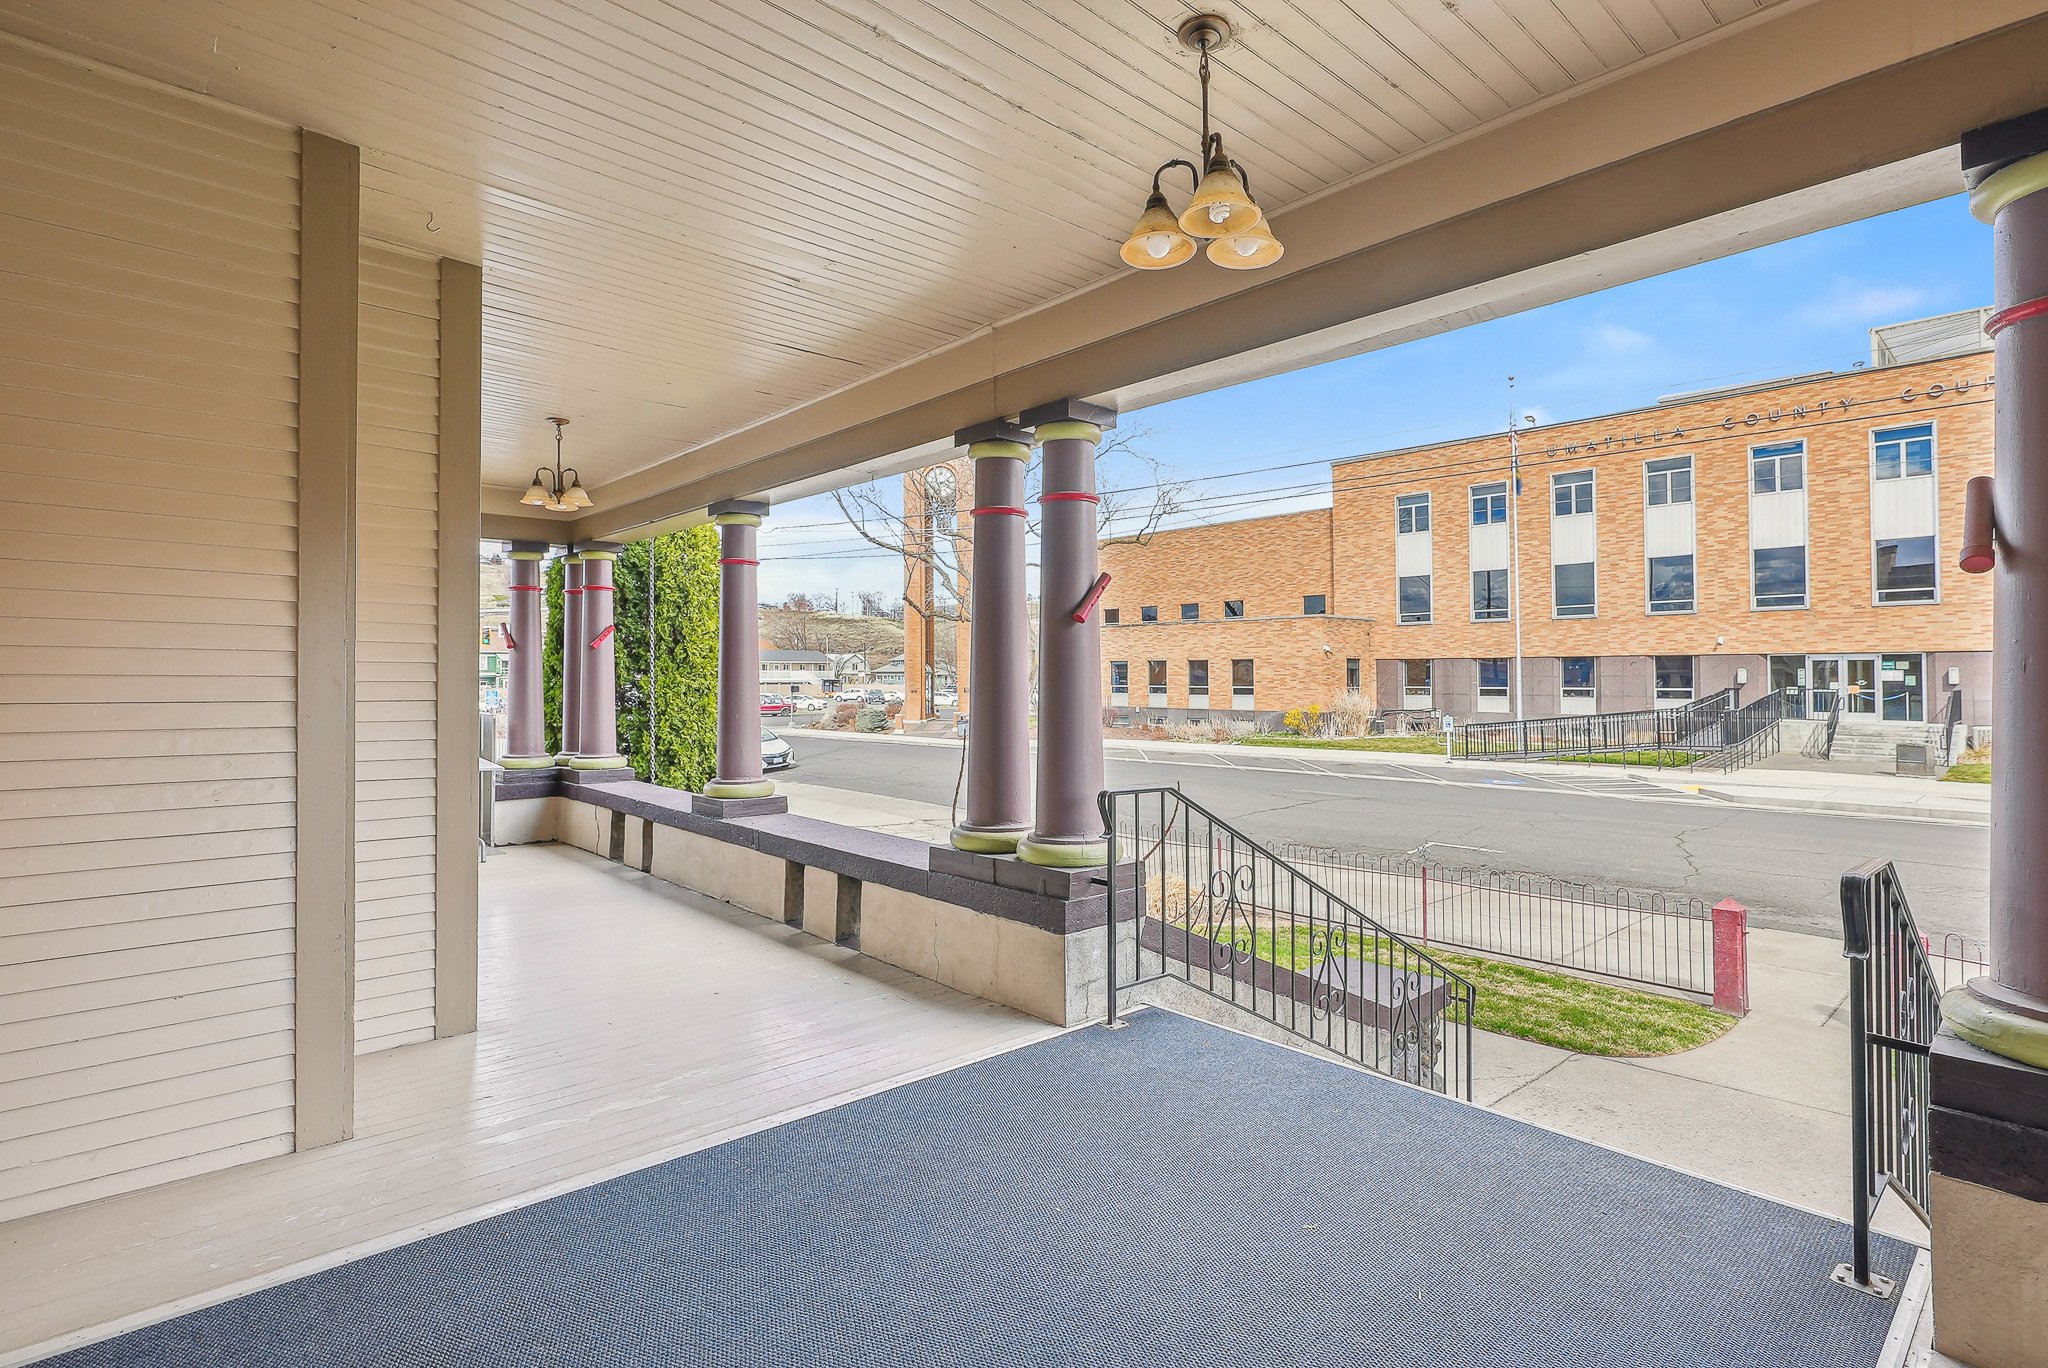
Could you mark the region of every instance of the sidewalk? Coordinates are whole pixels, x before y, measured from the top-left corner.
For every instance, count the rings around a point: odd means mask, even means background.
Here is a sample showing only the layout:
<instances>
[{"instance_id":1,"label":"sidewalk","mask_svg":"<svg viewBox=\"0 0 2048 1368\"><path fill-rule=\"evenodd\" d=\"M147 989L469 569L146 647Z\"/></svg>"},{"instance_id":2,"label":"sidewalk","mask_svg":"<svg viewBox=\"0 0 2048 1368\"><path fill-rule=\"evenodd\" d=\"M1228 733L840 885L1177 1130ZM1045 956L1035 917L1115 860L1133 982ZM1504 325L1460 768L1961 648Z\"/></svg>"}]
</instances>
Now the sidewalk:
<instances>
[{"instance_id":1,"label":"sidewalk","mask_svg":"<svg viewBox=\"0 0 2048 1368\"><path fill-rule=\"evenodd\" d=\"M1474 1101L1506 1115L1845 1220L1850 1215L1847 972L1838 945L1828 938L1754 929L1749 934L1752 1012L1716 1042L1681 1054L1649 1059L1589 1057L1505 1036L1481 1035L1475 1047ZM781 781L793 813L929 840L944 840L951 824L945 806ZM1878 1229L1924 1244L1927 1232L1893 1203L1880 1212Z\"/></svg>"},{"instance_id":2,"label":"sidewalk","mask_svg":"<svg viewBox=\"0 0 2048 1368\"><path fill-rule=\"evenodd\" d=\"M1108 744L1112 760L1118 748L1137 748L1156 763L1176 755L1225 757L1247 768L1299 768L1303 763L1326 769L1396 766L1422 775L1495 772L1547 777L1621 778L1747 806L1973 824L1989 822L1990 785L1946 783L1937 779L1864 774L1827 770L1746 768L1725 776L1709 771L1664 770L1620 765L1448 759L1440 754L1331 750L1303 747L1260 747L1220 743L1112 740ZM956 738L832 732L818 735L884 745L934 746L957 750L962 743Z\"/></svg>"}]
</instances>

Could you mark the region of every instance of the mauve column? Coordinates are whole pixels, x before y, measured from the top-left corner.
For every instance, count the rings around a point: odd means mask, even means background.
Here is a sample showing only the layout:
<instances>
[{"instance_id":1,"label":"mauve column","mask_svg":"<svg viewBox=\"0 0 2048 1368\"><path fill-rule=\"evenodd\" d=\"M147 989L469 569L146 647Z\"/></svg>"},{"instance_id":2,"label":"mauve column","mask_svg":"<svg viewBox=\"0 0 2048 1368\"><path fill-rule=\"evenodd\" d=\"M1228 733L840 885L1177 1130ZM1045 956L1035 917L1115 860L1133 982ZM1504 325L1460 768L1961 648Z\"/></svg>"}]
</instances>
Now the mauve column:
<instances>
[{"instance_id":1,"label":"mauve column","mask_svg":"<svg viewBox=\"0 0 2048 1368\"><path fill-rule=\"evenodd\" d=\"M951 844L962 851L1012 853L1031 826L1029 714L1029 635L1025 578L1025 474L1031 434L1015 424L996 422L961 432L955 440L968 448L973 475L972 537L973 574L970 584L968 719L964 818L951 834Z\"/></svg>"},{"instance_id":2,"label":"mauve column","mask_svg":"<svg viewBox=\"0 0 2048 1368\"><path fill-rule=\"evenodd\" d=\"M2048 150L2048 115L2042 116L2029 152L1981 178L1971 193L1972 212L1994 226L1995 313L1986 326L1996 348L1993 628L1994 725L1999 761L1992 768L1989 945L1992 973L1946 995L1942 1012L1956 1033L1984 1049L2048 1069L2048 786L2039 762L2048 751Z\"/></svg>"},{"instance_id":3,"label":"mauve column","mask_svg":"<svg viewBox=\"0 0 2048 1368\"><path fill-rule=\"evenodd\" d=\"M567 765L579 752L582 657L582 585L584 573L580 552L571 551L564 558L564 591L563 598L560 749L555 758L557 764Z\"/></svg>"},{"instance_id":4,"label":"mauve column","mask_svg":"<svg viewBox=\"0 0 2048 1368\"><path fill-rule=\"evenodd\" d=\"M728 500L709 506L720 533L721 574L718 679L716 776L703 790L707 797L728 799L766 797L773 793L773 784L763 777L760 711L760 660L758 606L758 529L769 507L762 501Z\"/></svg>"},{"instance_id":5,"label":"mauve column","mask_svg":"<svg viewBox=\"0 0 2048 1368\"><path fill-rule=\"evenodd\" d=\"M579 686L581 693L578 715L578 753L570 763L573 768L587 770L627 768L629 763L617 750L615 601L613 580L616 549L607 547L582 552L583 579Z\"/></svg>"},{"instance_id":6,"label":"mauve column","mask_svg":"<svg viewBox=\"0 0 2048 1368\"><path fill-rule=\"evenodd\" d=\"M540 571L547 549L544 543L513 543L507 567L510 597L508 628L509 671L507 681L507 753L499 759L504 767L513 769L542 768L555 763L545 747L544 708L544 588Z\"/></svg>"},{"instance_id":7,"label":"mauve column","mask_svg":"<svg viewBox=\"0 0 2048 1368\"><path fill-rule=\"evenodd\" d=\"M1080 622L1075 617L1089 598L1098 572L1098 499L1095 489L1095 452L1103 428L1114 424L1115 411L1068 399L1024 412L1021 420L1041 444L1041 617L1036 810L1033 828L1016 850L1021 861L1044 866L1085 867L1106 864L1108 852L1097 798L1104 785L1099 608L1091 604Z\"/></svg>"}]
</instances>

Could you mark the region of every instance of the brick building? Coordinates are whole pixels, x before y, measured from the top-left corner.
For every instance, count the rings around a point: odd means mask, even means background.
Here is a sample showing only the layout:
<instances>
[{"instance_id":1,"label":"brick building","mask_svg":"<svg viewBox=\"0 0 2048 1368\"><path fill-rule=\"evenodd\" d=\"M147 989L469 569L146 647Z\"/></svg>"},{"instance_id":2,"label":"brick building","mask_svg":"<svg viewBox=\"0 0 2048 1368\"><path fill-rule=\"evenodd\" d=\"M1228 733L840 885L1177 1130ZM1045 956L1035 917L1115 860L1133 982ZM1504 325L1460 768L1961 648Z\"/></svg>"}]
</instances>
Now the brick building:
<instances>
[{"instance_id":1,"label":"brick building","mask_svg":"<svg viewBox=\"0 0 2048 1368\"><path fill-rule=\"evenodd\" d=\"M1740 683L1746 700L1778 687L1798 714L1842 697L1847 714L1873 723L1937 721L1955 692L1967 721L1989 721L1990 586L1953 568L1966 480L1991 471L1993 370L1974 312L1875 332L1874 360L1917 359L1673 399L1642 409L1520 431L1459 441L1359 457L1332 466L1332 508L1156 534L1143 544L1105 544L1105 701L1149 712L1197 709L1269 713L1358 691L1383 708L1432 707L1461 718L1623 710L1676 703Z\"/></svg>"}]
</instances>

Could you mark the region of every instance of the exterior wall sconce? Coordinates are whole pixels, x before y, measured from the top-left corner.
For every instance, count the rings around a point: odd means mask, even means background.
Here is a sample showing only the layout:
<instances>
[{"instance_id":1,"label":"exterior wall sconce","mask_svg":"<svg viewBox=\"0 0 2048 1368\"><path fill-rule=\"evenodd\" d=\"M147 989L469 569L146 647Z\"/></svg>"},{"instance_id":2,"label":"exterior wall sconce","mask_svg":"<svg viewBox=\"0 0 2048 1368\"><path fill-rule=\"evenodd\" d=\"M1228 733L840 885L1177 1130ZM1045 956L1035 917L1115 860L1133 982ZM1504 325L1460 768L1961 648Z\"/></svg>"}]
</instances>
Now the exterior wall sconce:
<instances>
[{"instance_id":1,"label":"exterior wall sconce","mask_svg":"<svg viewBox=\"0 0 2048 1368\"><path fill-rule=\"evenodd\" d=\"M537 468L533 482L520 501L523 505L539 507L556 512L566 512L593 507L593 501L581 485L578 473L574 468L564 470L562 464L562 431L570 420L559 417L551 417L546 420L555 426L556 458L552 473L545 467Z\"/></svg>"},{"instance_id":2,"label":"exterior wall sconce","mask_svg":"<svg viewBox=\"0 0 2048 1368\"><path fill-rule=\"evenodd\" d=\"M1204 240L1209 261L1227 269L1258 269L1278 260L1284 252L1252 195L1244 167L1225 153L1221 134L1211 130L1209 106L1210 54L1228 43L1232 31L1227 20L1212 14L1199 14L1184 21L1177 32L1182 45L1200 53L1202 129L1199 170L1194 162L1176 158L1163 163L1154 173L1151 191L1140 217L1119 253L1125 264L1141 270L1167 269L1189 260ZM1175 216L1163 192L1160 177L1175 166L1188 171L1193 192L1187 207Z\"/></svg>"}]
</instances>

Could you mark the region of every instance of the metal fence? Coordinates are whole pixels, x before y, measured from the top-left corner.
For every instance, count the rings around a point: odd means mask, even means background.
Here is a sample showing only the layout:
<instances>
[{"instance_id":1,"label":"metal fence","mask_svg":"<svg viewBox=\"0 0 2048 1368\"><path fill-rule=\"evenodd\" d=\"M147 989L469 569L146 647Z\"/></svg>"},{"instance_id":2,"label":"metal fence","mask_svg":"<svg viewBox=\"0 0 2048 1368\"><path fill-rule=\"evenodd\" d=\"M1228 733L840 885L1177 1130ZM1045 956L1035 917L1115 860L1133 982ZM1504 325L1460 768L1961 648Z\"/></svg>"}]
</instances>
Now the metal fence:
<instances>
[{"instance_id":1,"label":"metal fence","mask_svg":"<svg viewBox=\"0 0 2048 1368\"><path fill-rule=\"evenodd\" d=\"M1512 871L1435 864L1413 856L1376 856L1281 842L1274 850L1287 864L1302 869L1368 915L1422 944L1519 960L1666 990L1712 997L1714 932L1710 907L1698 898L1601 886Z\"/></svg>"},{"instance_id":2,"label":"metal fence","mask_svg":"<svg viewBox=\"0 0 2048 1368\"><path fill-rule=\"evenodd\" d=\"M1889 1279L1874 1275L1870 1266L1870 1219L1886 1191L1896 1191L1923 1223L1929 1217L1929 1050L1938 1027L1941 986L1925 952L1898 875L1889 861L1871 861L1844 875L1840 886L1845 956L1850 962L1853 1212L1853 1259L1835 1269L1835 1280L1887 1297L1894 1290Z\"/></svg>"},{"instance_id":3,"label":"metal fence","mask_svg":"<svg viewBox=\"0 0 2048 1368\"><path fill-rule=\"evenodd\" d=\"M1700 755L1691 762L1690 769L1709 769L1727 773L1777 753L1780 745L1781 724L1786 712L1783 693L1770 692L1742 708L1721 713L1717 722L1710 722L1706 730L1717 747Z\"/></svg>"},{"instance_id":4,"label":"metal fence","mask_svg":"<svg viewBox=\"0 0 2048 1368\"><path fill-rule=\"evenodd\" d=\"M1473 985L1419 945L1356 906L1306 869L1295 867L1172 787L1106 791L1098 799L1109 840L1108 1016L1116 1024L1122 995L1137 986L1170 980L1384 1075L1450 1095L1471 1098Z\"/></svg>"},{"instance_id":5,"label":"metal fence","mask_svg":"<svg viewBox=\"0 0 2048 1368\"><path fill-rule=\"evenodd\" d=\"M1937 937L1922 934L1920 939L1924 955L1939 987L1943 991L1963 985L1972 978L1989 975L1988 946L1984 940L1962 936L1958 933L1945 933Z\"/></svg>"},{"instance_id":6,"label":"metal fence","mask_svg":"<svg viewBox=\"0 0 2048 1368\"><path fill-rule=\"evenodd\" d=\"M1640 753L1650 757L1644 764L1686 763L1672 759L1676 753L1718 748L1720 718L1736 710L1737 690L1730 688L1689 703L1668 707L1608 713L1461 724L1455 731L1452 754L1461 758L1559 758L1582 755Z\"/></svg>"}]
</instances>

